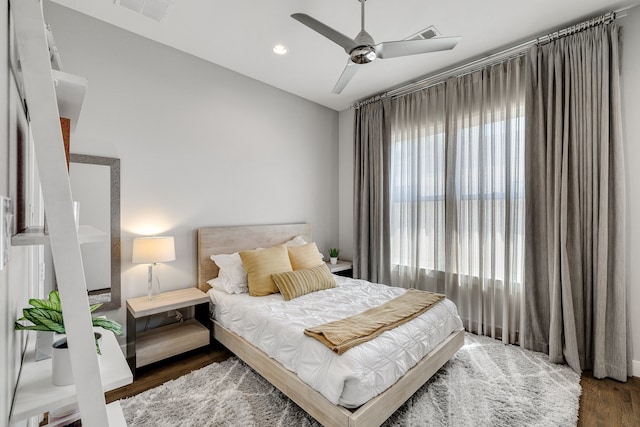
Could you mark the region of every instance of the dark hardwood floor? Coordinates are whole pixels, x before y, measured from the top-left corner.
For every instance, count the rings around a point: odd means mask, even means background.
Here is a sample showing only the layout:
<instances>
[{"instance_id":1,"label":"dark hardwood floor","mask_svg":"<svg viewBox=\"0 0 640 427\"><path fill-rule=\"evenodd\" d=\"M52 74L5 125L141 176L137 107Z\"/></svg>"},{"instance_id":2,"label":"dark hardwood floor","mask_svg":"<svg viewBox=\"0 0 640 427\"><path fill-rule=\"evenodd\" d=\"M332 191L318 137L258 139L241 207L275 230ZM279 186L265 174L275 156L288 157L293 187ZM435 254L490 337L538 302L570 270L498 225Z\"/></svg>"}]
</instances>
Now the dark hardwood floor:
<instances>
[{"instance_id":1,"label":"dark hardwood floor","mask_svg":"<svg viewBox=\"0 0 640 427\"><path fill-rule=\"evenodd\" d=\"M215 362L220 362L225 360L232 355L226 348L219 344L214 344L209 351L202 350L198 350L178 356L138 369L132 384L105 393L106 402L110 403L117 400L136 395L142 392L160 385L166 382L180 377L186 374Z\"/></svg>"},{"instance_id":2,"label":"dark hardwood floor","mask_svg":"<svg viewBox=\"0 0 640 427\"><path fill-rule=\"evenodd\" d=\"M611 379L597 380L589 373L584 373L581 378L582 394L580 400L578 427L640 426L640 378L631 378L625 384ZM134 382L127 386L106 393L107 403L123 398L132 396L215 362L223 361L231 355L224 347L219 345L208 352L202 351L197 351L146 367L139 369Z\"/></svg>"},{"instance_id":3,"label":"dark hardwood floor","mask_svg":"<svg viewBox=\"0 0 640 427\"><path fill-rule=\"evenodd\" d=\"M581 378L582 394L580 400L579 418L578 426L582 427L603 426L640 426L640 378L636 377L630 378L625 384L611 379L600 380L593 378L590 372L585 372Z\"/></svg>"}]
</instances>

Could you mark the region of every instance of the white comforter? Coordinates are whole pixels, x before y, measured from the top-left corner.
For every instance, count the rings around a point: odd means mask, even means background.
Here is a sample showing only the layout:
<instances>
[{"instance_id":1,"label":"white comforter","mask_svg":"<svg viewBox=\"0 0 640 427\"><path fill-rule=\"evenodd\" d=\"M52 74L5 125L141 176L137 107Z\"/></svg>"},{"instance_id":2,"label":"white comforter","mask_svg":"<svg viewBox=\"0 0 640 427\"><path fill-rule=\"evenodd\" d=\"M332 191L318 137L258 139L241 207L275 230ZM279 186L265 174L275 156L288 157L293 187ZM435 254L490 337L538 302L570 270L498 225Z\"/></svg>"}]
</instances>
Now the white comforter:
<instances>
[{"instance_id":1,"label":"white comforter","mask_svg":"<svg viewBox=\"0 0 640 427\"><path fill-rule=\"evenodd\" d=\"M382 334L373 340L357 346L338 356L318 341L303 334L305 328L344 318L381 304L404 293L405 289L335 276L337 288L312 293L286 302L279 293L263 297L252 297L247 294L229 294L211 289L209 293L214 305L214 318L226 328L243 337L291 371L333 403L352 408L359 406L389 387L452 332L462 328L462 322L458 316L456 306L449 300L442 301L414 320Z\"/></svg>"}]
</instances>

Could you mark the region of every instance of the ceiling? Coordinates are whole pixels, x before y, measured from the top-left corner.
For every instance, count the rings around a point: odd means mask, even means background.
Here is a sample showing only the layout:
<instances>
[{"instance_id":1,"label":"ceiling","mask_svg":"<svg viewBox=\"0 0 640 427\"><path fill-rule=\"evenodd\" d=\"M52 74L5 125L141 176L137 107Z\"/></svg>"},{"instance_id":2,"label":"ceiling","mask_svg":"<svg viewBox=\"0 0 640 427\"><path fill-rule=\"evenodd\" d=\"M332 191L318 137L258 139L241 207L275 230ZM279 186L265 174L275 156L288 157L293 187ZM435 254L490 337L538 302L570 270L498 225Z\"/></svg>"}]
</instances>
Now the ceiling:
<instances>
[{"instance_id":1,"label":"ceiling","mask_svg":"<svg viewBox=\"0 0 640 427\"><path fill-rule=\"evenodd\" d=\"M291 13L305 13L353 38L360 30L360 2L356 0L175 0L164 20L158 22L118 5L112 0L50 0L57 3L158 42L175 48L338 111L348 108L353 102L520 43L602 13L640 3L640 0L447 0L369 0L366 4L366 28L376 42L402 40L432 25L444 36L463 36L462 40L453 50L375 61L362 67L340 95L331 94L332 90L349 58L342 48L291 18ZM288 55L278 56L271 51L275 44L287 45Z\"/></svg>"}]
</instances>

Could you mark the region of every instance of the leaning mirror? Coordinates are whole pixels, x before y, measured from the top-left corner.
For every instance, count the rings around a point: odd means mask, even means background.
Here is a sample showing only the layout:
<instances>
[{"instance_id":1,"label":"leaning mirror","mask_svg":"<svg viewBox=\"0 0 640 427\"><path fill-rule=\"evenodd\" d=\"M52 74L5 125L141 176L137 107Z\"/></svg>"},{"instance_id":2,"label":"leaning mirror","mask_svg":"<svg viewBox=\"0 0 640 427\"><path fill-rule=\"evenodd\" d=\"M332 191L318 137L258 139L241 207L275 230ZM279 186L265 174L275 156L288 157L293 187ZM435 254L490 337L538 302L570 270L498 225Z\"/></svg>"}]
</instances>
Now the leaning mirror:
<instances>
[{"instance_id":1,"label":"leaning mirror","mask_svg":"<svg viewBox=\"0 0 640 427\"><path fill-rule=\"evenodd\" d=\"M104 304L99 310L111 310L121 307L120 283L121 267L120 240L120 159L71 153L70 156L69 173L71 187L77 218L79 238L89 299L92 304L100 302Z\"/></svg>"}]
</instances>

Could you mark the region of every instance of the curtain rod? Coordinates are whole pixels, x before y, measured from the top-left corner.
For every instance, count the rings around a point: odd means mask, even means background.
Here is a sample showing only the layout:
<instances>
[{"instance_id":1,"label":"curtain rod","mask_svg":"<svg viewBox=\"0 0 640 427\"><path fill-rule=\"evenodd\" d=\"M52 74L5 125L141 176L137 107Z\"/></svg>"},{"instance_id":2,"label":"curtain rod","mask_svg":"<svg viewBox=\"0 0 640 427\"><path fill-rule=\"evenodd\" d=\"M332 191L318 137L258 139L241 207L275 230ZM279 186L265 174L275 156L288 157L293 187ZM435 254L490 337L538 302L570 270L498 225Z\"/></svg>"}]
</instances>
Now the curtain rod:
<instances>
[{"instance_id":1,"label":"curtain rod","mask_svg":"<svg viewBox=\"0 0 640 427\"><path fill-rule=\"evenodd\" d=\"M524 55L529 47L538 44L545 44L557 39L577 33L601 24L607 24L627 15L626 11L634 6L630 6L589 19L560 30L555 31L487 56L419 80L360 101L355 102L352 107L356 109L377 101L388 98L395 98L419 91L441 83L451 77L460 77L479 70L488 66L496 64Z\"/></svg>"}]
</instances>

